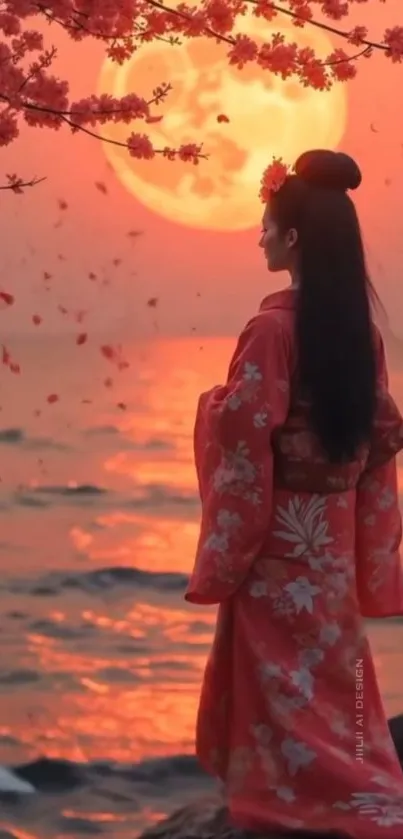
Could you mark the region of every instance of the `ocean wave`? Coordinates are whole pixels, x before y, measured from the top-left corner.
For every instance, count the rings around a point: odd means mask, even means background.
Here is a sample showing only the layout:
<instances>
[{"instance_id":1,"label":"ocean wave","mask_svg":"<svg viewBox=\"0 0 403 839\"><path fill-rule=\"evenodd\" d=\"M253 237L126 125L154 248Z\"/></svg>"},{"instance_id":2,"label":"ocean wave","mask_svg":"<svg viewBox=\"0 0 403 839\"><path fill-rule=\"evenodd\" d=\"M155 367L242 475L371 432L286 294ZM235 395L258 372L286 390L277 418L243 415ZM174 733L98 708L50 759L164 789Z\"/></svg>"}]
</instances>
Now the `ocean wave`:
<instances>
[{"instance_id":1,"label":"ocean wave","mask_svg":"<svg viewBox=\"0 0 403 839\"><path fill-rule=\"evenodd\" d=\"M84 505L112 505L117 508L128 510L149 510L150 513L168 508L195 509L199 508L200 502L198 493L162 484L153 484L135 485L125 494L119 493L109 488L90 483L74 485L39 485L34 487L22 486L13 495L13 503L19 506L48 507L57 502Z\"/></svg>"},{"instance_id":2,"label":"ocean wave","mask_svg":"<svg viewBox=\"0 0 403 839\"><path fill-rule=\"evenodd\" d=\"M115 763L111 761L80 763L64 760L42 758L12 768L12 772L19 778L31 785L38 791L67 791L92 781L97 777L107 778L112 776L137 784L156 784L167 783L171 780L178 780L182 777L202 778L204 773L195 756L178 754L168 757L145 759L139 763L130 765Z\"/></svg>"},{"instance_id":3,"label":"ocean wave","mask_svg":"<svg viewBox=\"0 0 403 839\"><path fill-rule=\"evenodd\" d=\"M108 425L91 426L84 430L84 436L91 438L105 437L119 439L119 446L123 443L124 448L136 451L141 451L148 452L159 451L170 452L175 451L175 445L171 439L156 437L151 437L141 441L127 437L123 431L113 424L106 424Z\"/></svg>"},{"instance_id":4,"label":"ocean wave","mask_svg":"<svg viewBox=\"0 0 403 839\"><path fill-rule=\"evenodd\" d=\"M200 503L199 497L196 493L178 489L174 490L166 485L162 484L147 484L140 486L134 487L132 495L125 504L125 509L147 507L160 509L164 507L171 506L189 507L194 508L199 507Z\"/></svg>"},{"instance_id":5,"label":"ocean wave","mask_svg":"<svg viewBox=\"0 0 403 839\"><path fill-rule=\"evenodd\" d=\"M65 760L42 758L8 769L0 766L0 839L15 839L22 836L39 837L45 835L51 837L65 836L98 835L116 839L128 839L141 833L147 825L155 821L154 813L161 817L189 803L201 794L212 793L214 783L206 776L193 756L177 754L171 757L161 757L131 765L118 764L111 761L87 763L76 763Z\"/></svg>"},{"instance_id":6,"label":"ocean wave","mask_svg":"<svg viewBox=\"0 0 403 839\"><path fill-rule=\"evenodd\" d=\"M0 445L16 446L20 446L25 449L41 450L48 449L59 451L68 451L72 448L67 444L61 441L57 441L50 437L28 437L23 428L17 427L8 427L10 428L0 429Z\"/></svg>"},{"instance_id":7,"label":"ocean wave","mask_svg":"<svg viewBox=\"0 0 403 839\"><path fill-rule=\"evenodd\" d=\"M92 484L79 484L74 486L66 485L43 485L35 487L31 490L34 494L59 495L68 497L75 496L94 496L103 495L109 491L105 488Z\"/></svg>"},{"instance_id":8,"label":"ocean wave","mask_svg":"<svg viewBox=\"0 0 403 839\"><path fill-rule=\"evenodd\" d=\"M185 589L188 579L187 575L174 572L151 572L131 567L107 567L84 572L58 571L33 578L3 580L0 584L0 589L13 593L22 593L40 596L47 596L60 594L65 591L75 589L88 593L92 593L124 587L125 591L129 588L152 588L166 592L180 592Z\"/></svg>"},{"instance_id":9,"label":"ocean wave","mask_svg":"<svg viewBox=\"0 0 403 839\"><path fill-rule=\"evenodd\" d=\"M51 507L54 500L63 500L74 504L87 505L99 504L101 499L113 494L110 490L90 483L88 484L81 484L72 486L68 485L41 485L34 487L23 486L14 492L12 498L12 503L22 507L47 508Z\"/></svg>"},{"instance_id":10,"label":"ocean wave","mask_svg":"<svg viewBox=\"0 0 403 839\"><path fill-rule=\"evenodd\" d=\"M176 754L169 756L164 756L144 759L138 763L126 764L108 760L82 763L61 759L55 759L44 757L12 767L0 767L5 773L5 787L8 773L12 773L19 780L31 786L37 791L52 792L66 792L87 784L92 784L98 779L118 778L133 785L154 785L160 792L169 786L171 782L177 783L186 779L200 781L207 777L195 756L188 754ZM403 713L388 720L388 725L398 757L401 759L403 730ZM0 792L10 792L10 789L1 789L1 773L0 775Z\"/></svg>"}]
</instances>

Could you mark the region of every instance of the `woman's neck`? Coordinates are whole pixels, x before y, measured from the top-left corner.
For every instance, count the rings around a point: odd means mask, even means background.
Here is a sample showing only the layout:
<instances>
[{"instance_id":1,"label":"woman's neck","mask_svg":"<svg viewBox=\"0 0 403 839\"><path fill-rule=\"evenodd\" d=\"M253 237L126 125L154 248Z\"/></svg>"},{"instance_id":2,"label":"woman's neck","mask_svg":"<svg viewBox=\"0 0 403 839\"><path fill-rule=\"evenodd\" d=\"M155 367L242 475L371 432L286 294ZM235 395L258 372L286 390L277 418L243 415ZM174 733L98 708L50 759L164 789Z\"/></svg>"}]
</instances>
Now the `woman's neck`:
<instances>
[{"instance_id":1,"label":"woman's neck","mask_svg":"<svg viewBox=\"0 0 403 839\"><path fill-rule=\"evenodd\" d=\"M299 279L298 272L295 270L291 270L290 272L291 284L290 288L294 289L299 287Z\"/></svg>"}]
</instances>

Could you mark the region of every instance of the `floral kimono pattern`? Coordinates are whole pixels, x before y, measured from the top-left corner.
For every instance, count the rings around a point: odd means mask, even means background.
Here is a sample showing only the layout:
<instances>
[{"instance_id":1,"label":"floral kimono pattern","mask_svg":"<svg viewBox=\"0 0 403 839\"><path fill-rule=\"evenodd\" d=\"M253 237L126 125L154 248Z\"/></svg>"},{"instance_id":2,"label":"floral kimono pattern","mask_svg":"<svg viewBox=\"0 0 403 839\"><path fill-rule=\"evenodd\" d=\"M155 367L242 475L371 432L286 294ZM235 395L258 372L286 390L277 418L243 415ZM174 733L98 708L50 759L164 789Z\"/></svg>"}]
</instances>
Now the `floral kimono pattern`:
<instances>
[{"instance_id":1,"label":"floral kimono pattern","mask_svg":"<svg viewBox=\"0 0 403 839\"><path fill-rule=\"evenodd\" d=\"M216 631L203 682L197 723L196 750L204 768L224 782L231 821L238 827L263 832L271 828L337 831L354 839L400 839L403 835L403 776L388 730L364 626L364 618L403 615L403 591L399 552L401 533L395 456L403 447L403 419L389 394L382 339L374 327L378 358L378 404L373 440L357 454L356 462L340 466L329 465L307 424L307 406L295 398L292 385L295 357L293 334L294 292L289 290L268 297L240 337L225 386L217 386L200 397L195 427L195 459L202 506L202 518L196 560L185 598L192 603L219 604Z\"/></svg>"}]
</instances>

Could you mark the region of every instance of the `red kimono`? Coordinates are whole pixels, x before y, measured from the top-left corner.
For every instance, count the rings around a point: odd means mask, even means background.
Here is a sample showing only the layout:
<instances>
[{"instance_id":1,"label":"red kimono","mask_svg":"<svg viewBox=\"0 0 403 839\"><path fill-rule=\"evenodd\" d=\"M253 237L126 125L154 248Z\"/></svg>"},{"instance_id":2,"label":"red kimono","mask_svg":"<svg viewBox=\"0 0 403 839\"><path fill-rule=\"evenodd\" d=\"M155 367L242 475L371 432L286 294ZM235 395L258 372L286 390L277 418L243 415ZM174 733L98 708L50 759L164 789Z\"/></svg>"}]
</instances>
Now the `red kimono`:
<instances>
[{"instance_id":1,"label":"red kimono","mask_svg":"<svg viewBox=\"0 0 403 839\"><path fill-rule=\"evenodd\" d=\"M202 521L195 565L185 598L196 604L219 604L216 633L203 680L197 726L197 755L205 768L224 782L231 821L238 827L263 832L271 828L337 831L355 839L403 839L403 775L388 731L365 629L364 618L403 615L403 593L399 552L401 522L398 501L395 454L403 448L403 419L389 394L383 346L379 333L375 330L378 352L378 404L373 440L358 453L356 461L343 466L329 465L308 426L306 405L296 399L290 384L295 367L294 324L295 293L291 288L268 297L242 334L230 366L227 383L201 395L195 424L195 459L202 505Z\"/></svg>"}]
</instances>

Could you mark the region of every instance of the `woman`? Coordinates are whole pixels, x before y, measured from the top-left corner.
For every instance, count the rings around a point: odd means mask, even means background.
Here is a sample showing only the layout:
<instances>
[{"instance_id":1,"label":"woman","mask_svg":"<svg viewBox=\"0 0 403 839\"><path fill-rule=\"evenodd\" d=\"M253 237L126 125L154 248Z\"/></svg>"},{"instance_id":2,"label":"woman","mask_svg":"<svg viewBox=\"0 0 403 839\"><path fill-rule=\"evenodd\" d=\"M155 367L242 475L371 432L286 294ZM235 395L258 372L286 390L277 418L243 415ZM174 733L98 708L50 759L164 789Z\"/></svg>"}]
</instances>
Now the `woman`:
<instances>
[{"instance_id":1,"label":"woman","mask_svg":"<svg viewBox=\"0 0 403 839\"><path fill-rule=\"evenodd\" d=\"M202 519L196 561L185 599L196 604L219 604L216 634L204 677L197 727L197 753L205 768L224 782L231 821L237 827L260 832L271 829L335 830L337 835L365 839L403 839L403 775L388 731L365 630L364 618L403 615L403 592L398 549L401 537L395 456L403 447L403 420L389 393L382 340L371 318L371 290L357 215L348 191L358 187L362 177L356 163L346 155L323 151L306 152L277 191L271 193L263 218L261 245L270 271L288 270L292 286L266 298L241 335L224 386L215 387L200 397L195 429L195 458L202 504Z\"/></svg>"}]
</instances>

